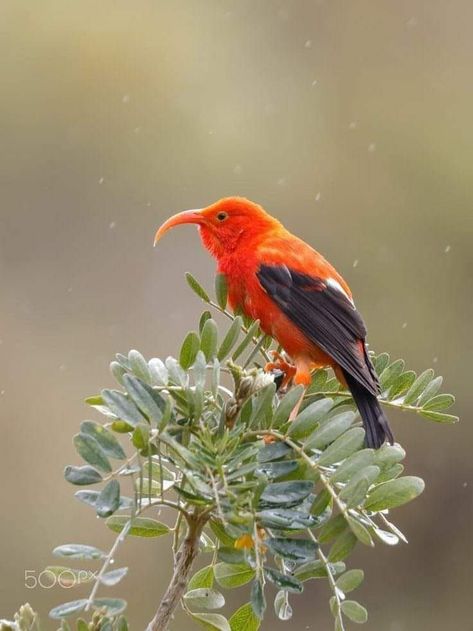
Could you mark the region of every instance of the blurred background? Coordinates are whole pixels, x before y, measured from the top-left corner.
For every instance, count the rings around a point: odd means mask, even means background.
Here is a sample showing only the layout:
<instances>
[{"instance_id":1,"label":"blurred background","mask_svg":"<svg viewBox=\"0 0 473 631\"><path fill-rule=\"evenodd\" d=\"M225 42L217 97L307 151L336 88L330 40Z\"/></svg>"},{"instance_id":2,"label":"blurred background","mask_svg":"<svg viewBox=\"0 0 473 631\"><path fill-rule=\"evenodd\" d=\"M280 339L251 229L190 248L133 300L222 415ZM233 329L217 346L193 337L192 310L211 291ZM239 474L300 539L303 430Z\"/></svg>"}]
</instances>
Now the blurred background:
<instances>
[{"instance_id":1,"label":"blurred background","mask_svg":"<svg viewBox=\"0 0 473 631\"><path fill-rule=\"evenodd\" d=\"M48 608L87 592L25 588L25 569L37 572L54 561L52 547L71 541L109 547L113 536L73 495L74 489L61 478L64 464L78 462L71 440L81 421L92 414L82 399L113 383L107 367L115 352L138 348L146 357L176 353L186 331L195 326L202 307L184 283L184 272L191 269L206 286L212 286L214 264L201 248L193 227L173 232L153 251L154 229L172 212L208 204L233 193L253 198L326 255L350 283L369 327L371 348L405 358L409 367L420 371L431 366L445 376L445 391L454 391L462 424L442 427L416 416L390 413L397 438L408 449L407 472L424 477L427 491L414 503L398 510L396 520L409 537L410 546L359 548L352 562L366 569L366 581L358 596L371 612L366 628L375 631L471 630L472 481L471 365L473 194L472 4L467 0L357 0L259 0L112 0L69 2L62 0L2 0L0 7L1 150L0 275L1 557L0 616L9 616L26 600L39 610L47 628L58 626L47 618ZM109 594L128 597L131 629L142 629L153 613L171 569L167 540L132 540L123 549L116 562L132 567L128 577ZM277 622L270 612L262 628L331 629L326 584L311 582L302 597L294 598L295 616L291 623ZM192 624L179 613L172 628L188 630Z\"/></svg>"}]
</instances>

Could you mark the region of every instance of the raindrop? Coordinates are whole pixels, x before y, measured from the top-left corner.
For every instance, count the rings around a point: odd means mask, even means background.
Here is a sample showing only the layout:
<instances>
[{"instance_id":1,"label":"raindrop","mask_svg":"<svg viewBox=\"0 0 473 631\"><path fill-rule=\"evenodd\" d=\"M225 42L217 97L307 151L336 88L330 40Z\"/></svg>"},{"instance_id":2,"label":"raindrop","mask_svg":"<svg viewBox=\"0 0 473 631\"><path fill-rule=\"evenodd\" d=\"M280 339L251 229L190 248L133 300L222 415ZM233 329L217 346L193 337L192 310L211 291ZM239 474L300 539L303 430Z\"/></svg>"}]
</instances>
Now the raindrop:
<instances>
[{"instance_id":1,"label":"raindrop","mask_svg":"<svg viewBox=\"0 0 473 631\"><path fill-rule=\"evenodd\" d=\"M304 47L308 49L312 47L312 40L309 39L308 41L307 39L304 45Z\"/></svg>"},{"instance_id":2,"label":"raindrop","mask_svg":"<svg viewBox=\"0 0 473 631\"><path fill-rule=\"evenodd\" d=\"M351 121L349 124L349 129L353 130L357 128L358 124L356 121Z\"/></svg>"},{"instance_id":3,"label":"raindrop","mask_svg":"<svg viewBox=\"0 0 473 631\"><path fill-rule=\"evenodd\" d=\"M59 370L62 372L64 372L65 371L67 367L66 364L62 364L59 366Z\"/></svg>"},{"instance_id":4,"label":"raindrop","mask_svg":"<svg viewBox=\"0 0 473 631\"><path fill-rule=\"evenodd\" d=\"M468 486L468 482L464 481L462 486L465 488Z\"/></svg>"},{"instance_id":5,"label":"raindrop","mask_svg":"<svg viewBox=\"0 0 473 631\"><path fill-rule=\"evenodd\" d=\"M72 287L68 287L67 292L68 293L72 293L73 289Z\"/></svg>"},{"instance_id":6,"label":"raindrop","mask_svg":"<svg viewBox=\"0 0 473 631\"><path fill-rule=\"evenodd\" d=\"M104 182L104 177L100 177L98 181L99 184L103 184Z\"/></svg>"},{"instance_id":7,"label":"raindrop","mask_svg":"<svg viewBox=\"0 0 473 631\"><path fill-rule=\"evenodd\" d=\"M208 133L210 135L214 135L214 130L209 130Z\"/></svg>"},{"instance_id":8,"label":"raindrop","mask_svg":"<svg viewBox=\"0 0 473 631\"><path fill-rule=\"evenodd\" d=\"M233 173L237 175L241 174L242 172L242 168L240 164L236 164L233 169Z\"/></svg>"},{"instance_id":9,"label":"raindrop","mask_svg":"<svg viewBox=\"0 0 473 631\"><path fill-rule=\"evenodd\" d=\"M277 184L280 186L285 186L286 182L286 178L282 177L278 179Z\"/></svg>"},{"instance_id":10,"label":"raindrop","mask_svg":"<svg viewBox=\"0 0 473 631\"><path fill-rule=\"evenodd\" d=\"M116 226L116 222L114 221L113 221L109 223L109 229L113 230Z\"/></svg>"},{"instance_id":11,"label":"raindrop","mask_svg":"<svg viewBox=\"0 0 473 631\"><path fill-rule=\"evenodd\" d=\"M124 94L122 98L122 103L127 104L130 102L130 96L128 94Z\"/></svg>"},{"instance_id":12,"label":"raindrop","mask_svg":"<svg viewBox=\"0 0 473 631\"><path fill-rule=\"evenodd\" d=\"M402 325L402 329L408 328L407 327L407 322L404 322Z\"/></svg>"},{"instance_id":13,"label":"raindrop","mask_svg":"<svg viewBox=\"0 0 473 631\"><path fill-rule=\"evenodd\" d=\"M318 202L319 202L321 198L321 194L322 193L318 192L315 197L315 201Z\"/></svg>"},{"instance_id":14,"label":"raindrop","mask_svg":"<svg viewBox=\"0 0 473 631\"><path fill-rule=\"evenodd\" d=\"M5 394L5 390L4 389L0 391L0 395L3 396Z\"/></svg>"},{"instance_id":15,"label":"raindrop","mask_svg":"<svg viewBox=\"0 0 473 631\"><path fill-rule=\"evenodd\" d=\"M370 143L368 147L368 151L370 152L374 152L376 149L376 144L374 143Z\"/></svg>"},{"instance_id":16,"label":"raindrop","mask_svg":"<svg viewBox=\"0 0 473 631\"><path fill-rule=\"evenodd\" d=\"M438 358L436 355L432 360L433 363L437 363L438 362Z\"/></svg>"},{"instance_id":17,"label":"raindrop","mask_svg":"<svg viewBox=\"0 0 473 631\"><path fill-rule=\"evenodd\" d=\"M451 246L449 245L447 245L444 250L444 253L449 253L451 249Z\"/></svg>"},{"instance_id":18,"label":"raindrop","mask_svg":"<svg viewBox=\"0 0 473 631\"><path fill-rule=\"evenodd\" d=\"M316 86L318 82L318 80L313 80L312 82L312 86Z\"/></svg>"},{"instance_id":19,"label":"raindrop","mask_svg":"<svg viewBox=\"0 0 473 631\"><path fill-rule=\"evenodd\" d=\"M115 562L113 558L109 560L111 561L109 562L111 565L115 563L113 562Z\"/></svg>"},{"instance_id":20,"label":"raindrop","mask_svg":"<svg viewBox=\"0 0 473 631\"><path fill-rule=\"evenodd\" d=\"M357 259L356 258L353 262L353 268L356 268L358 265L359 264L359 260Z\"/></svg>"},{"instance_id":21,"label":"raindrop","mask_svg":"<svg viewBox=\"0 0 473 631\"><path fill-rule=\"evenodd\" d=\"M134 133L139 133L141 131L141 127L137 126L139 127L135 127L134 129Z\"/></svg>"},{"instance_id":22,"label":"raindrop","mask_svg":"<svg viewBox=\"0 0 473 631\"><path fill-rule=\"evenodd\" d=\"M413 28L418 25L418 21L416 17L412 17L406 22L406 26L408 29Z\"/></svg>"}]
</instances>

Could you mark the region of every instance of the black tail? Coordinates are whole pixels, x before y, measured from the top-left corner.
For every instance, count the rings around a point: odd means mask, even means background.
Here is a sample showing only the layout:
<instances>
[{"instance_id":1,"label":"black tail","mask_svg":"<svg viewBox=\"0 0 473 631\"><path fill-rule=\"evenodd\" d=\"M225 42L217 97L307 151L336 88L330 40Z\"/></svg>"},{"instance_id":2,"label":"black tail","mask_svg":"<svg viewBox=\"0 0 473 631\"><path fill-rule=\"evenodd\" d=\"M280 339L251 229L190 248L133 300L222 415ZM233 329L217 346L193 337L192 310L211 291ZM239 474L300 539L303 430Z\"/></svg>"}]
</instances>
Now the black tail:
<instances>
[{"instance_id":1,"label":"black tail","mask_svg":"<svg viewBox=\"0 0 473 631\"><path fill-rule=\"evenodd\" d=\"M344 376L361 416L366 434L365 442L367 447L378 449L384 443L386 439L392 444L394 443L394 438L387 418L382 409L376 396L363 386L352 376L343 369Z\"/></svg>"}]
</instances>

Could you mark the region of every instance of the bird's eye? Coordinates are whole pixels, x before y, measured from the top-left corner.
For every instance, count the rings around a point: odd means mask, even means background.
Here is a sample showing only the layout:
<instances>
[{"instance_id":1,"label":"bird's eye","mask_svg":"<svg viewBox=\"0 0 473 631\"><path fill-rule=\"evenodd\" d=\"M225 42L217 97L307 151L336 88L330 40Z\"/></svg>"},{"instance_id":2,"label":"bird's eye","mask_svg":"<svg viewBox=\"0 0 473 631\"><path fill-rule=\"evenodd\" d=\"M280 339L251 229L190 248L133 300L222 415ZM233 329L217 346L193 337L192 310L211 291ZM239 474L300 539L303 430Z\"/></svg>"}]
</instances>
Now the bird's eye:
<instances>
[{"instance_id":1,"label":"bird's eye","mask_svg":"<svg viewBox=\"0 0 473 631\"><path fill-rule=\"evenodd\" d=\"M219 212L216 216L217 220L221 222L225 221L228 217L228 213L227 213L223 211L221 212Z\"/></svg>"}]
</instances>

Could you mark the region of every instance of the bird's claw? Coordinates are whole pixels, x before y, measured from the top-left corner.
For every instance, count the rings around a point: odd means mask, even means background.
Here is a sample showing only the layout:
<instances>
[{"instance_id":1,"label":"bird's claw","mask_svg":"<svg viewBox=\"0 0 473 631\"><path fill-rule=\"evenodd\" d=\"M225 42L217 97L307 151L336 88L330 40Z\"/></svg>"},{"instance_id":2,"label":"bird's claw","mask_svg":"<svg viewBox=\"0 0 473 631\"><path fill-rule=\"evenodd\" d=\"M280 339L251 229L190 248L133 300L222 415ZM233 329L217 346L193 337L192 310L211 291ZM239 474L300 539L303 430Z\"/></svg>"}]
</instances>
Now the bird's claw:
<instances>
[{"instance_id":1,"label":"bird's claw","mask_svg":"<svg viewBox=\"0 0 473 631\"><path fill-rule=\"evenodd\" d=\"M282 380L278 388L280 390L286 389L291 383L296 373L296 366L288 362L283 355L276 351L271 351L273 361L267 363L264 368L265 372L282 373Z\"/></svg>"}]
</instances>

